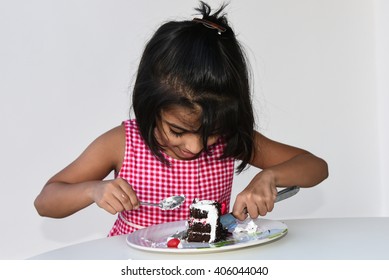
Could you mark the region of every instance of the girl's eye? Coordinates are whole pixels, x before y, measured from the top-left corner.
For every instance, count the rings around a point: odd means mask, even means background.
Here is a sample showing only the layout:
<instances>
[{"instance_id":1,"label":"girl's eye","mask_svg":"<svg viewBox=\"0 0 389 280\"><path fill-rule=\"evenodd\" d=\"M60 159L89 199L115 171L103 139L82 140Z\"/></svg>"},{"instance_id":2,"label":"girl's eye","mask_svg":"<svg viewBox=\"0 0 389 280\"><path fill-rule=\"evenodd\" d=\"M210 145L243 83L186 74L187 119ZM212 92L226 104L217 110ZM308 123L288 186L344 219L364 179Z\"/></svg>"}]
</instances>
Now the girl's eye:
<instances>
[{"instance_id":1,"label":"girl's eye","mask_svg":"<svg viewBox=\"0 0 389 280\"><path fill-rule=\"evenodd\" d=\"M171 129L170 128L170 133L176 137L182 137L184 133L182 132L178 132Z\"/></svg>"}]
</instances>

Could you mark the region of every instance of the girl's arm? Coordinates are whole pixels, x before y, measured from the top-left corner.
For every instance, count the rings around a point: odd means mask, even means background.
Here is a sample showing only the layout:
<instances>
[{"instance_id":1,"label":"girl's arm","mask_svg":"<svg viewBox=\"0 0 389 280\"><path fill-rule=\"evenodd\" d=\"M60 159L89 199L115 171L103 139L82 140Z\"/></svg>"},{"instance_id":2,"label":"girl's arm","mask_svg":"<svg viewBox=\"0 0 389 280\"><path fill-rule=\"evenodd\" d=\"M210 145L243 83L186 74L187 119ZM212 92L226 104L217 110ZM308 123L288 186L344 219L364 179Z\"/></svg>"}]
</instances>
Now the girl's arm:
<instances>
[{"instance_id":1,"label":"girl's arm","mask_svg":"<svg viewBox=\"0 0 389 280\"><path fill-rule=\"evenodd\" d=\"M119 178L112 180L102 180L114 170L119 171L124 156L125 144L125 132L123 126L118 126L99 137L87 147L85 151L73 162L51 178L45 185L40 193L35 200L34 204L39 214L45 216L59 218L68 216L94 203L100 207L113 214L125 210L130 210L138 207L138 201L135 193L126 181Z\"/></svg>"},{"instance_id":2,"label":"girl's arm","mask_svg":"<svg viewBox=\"0 0 389 280\"><path fill-rule=\"evenodd\" d=\"M272 211L277 192L277 187L289 187L293 186L306 187L311 187L316 185L328 177L328 167L325 161L304 150L277 142L267 138L259 133L255 131L255 145L253 157L250 164L263 170L255 176L247 187L242 192L238 194L233 209L233 213L237 218L242 220L246 218L245 209L246 208L251 218L255 218L259 215L264 216L268 212Z\"/></svg>"}]
</instances>

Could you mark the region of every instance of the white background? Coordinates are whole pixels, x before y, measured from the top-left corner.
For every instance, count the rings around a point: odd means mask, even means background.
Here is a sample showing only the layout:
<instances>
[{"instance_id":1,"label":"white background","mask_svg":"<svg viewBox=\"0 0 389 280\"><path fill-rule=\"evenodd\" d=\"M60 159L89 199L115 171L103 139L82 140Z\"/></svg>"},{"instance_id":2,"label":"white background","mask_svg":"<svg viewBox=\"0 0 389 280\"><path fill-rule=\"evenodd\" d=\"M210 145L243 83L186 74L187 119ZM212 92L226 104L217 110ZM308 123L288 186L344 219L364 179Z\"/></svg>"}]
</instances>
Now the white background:
<instances>
[{"instance_id":1,"label":"white background","mask_svg":"<svg viewBox=\"0 0 389 280\"><path fill-rule=\"evenodd\" d=\"M71 244L106 236L115 218L93 205L68 218L59 220L39 217L33 206L34 199L49 178L77 157L93 139L128 118L130 109L131 87L142 50L146 41L162 21L174 19L191 19L195 14L193 8L198 6L198 1L70 0L7 0L0 0L0 198L0 259L23 259L42 252ZM389 117L389 52L389 2L382 0L273 0L231 0L227 10L231 24L247 51L253 68L255 103L259 131L279 141L304 148L325 159L330 166L330 177L317 187L303 190L295 197L281 203L266 217L273 219L388 216L389 212L389 128L386 121ZM236 177L234 184L234 195L245 186L257 171L252 168ZM208 1L217 8L222 1Z\"/></svg>"}]
</instances>

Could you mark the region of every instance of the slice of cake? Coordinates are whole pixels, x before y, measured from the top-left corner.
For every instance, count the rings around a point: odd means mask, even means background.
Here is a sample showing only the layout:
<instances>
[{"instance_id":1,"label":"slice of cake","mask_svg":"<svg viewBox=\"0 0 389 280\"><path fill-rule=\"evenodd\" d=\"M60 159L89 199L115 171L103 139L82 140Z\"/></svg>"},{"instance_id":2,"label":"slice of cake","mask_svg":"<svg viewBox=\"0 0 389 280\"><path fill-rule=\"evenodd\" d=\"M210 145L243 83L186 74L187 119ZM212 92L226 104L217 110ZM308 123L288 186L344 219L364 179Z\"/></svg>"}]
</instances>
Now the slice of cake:
<instances>
[{"instance_id":1,"label":"slice of cake","mask_svg":"<svg viewBox=\"0 0 389 280\"><path fill-rule=\"evenodd\" d=\"M220 222L221 206L218 202L209 200L201 200L195 199L190 207L190 216L188 221L187 240L189 242L206 242L211 243L220 241L226 238L226 231Z\"/></svg>"}]
</instances>

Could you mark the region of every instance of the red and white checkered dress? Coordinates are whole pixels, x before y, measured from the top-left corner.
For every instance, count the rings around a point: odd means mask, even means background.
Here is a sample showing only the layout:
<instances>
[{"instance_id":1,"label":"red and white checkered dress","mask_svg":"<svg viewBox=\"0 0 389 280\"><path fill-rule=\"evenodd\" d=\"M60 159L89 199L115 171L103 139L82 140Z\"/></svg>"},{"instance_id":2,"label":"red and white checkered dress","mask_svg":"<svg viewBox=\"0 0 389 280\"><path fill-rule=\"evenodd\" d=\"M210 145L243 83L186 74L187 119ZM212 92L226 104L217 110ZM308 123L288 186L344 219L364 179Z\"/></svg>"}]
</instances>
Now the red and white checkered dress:
<instances>
[{"instance_id":1,"label":"red and white checkered dress","mask_svg":"<svg viewBox=\"0 0 389 280\"><path fill-rule=\"evenodd\" d=\"M170 162L170 167L162 163L151 153L141 137L135 120L128 120L123 123L126 131L126 144L125 155L121 169L117 176L126 180L135 191L139 200L156 203L167 197L174 195L185 195L186 199L183 205L179 208L171 211L161 210L156 207L142 206L137 210L120 212L109 234L111 236L130 233L140 228L156 224L188 219L189 215L189 206L195 198L213 200L220 202L229 208L234 171L234 158L219 159L223 152L225 144L221 139L209 149L211 154L202 153L196 160L177 160L164 153L165 158Z\"/></svg>"}]
</instances>

